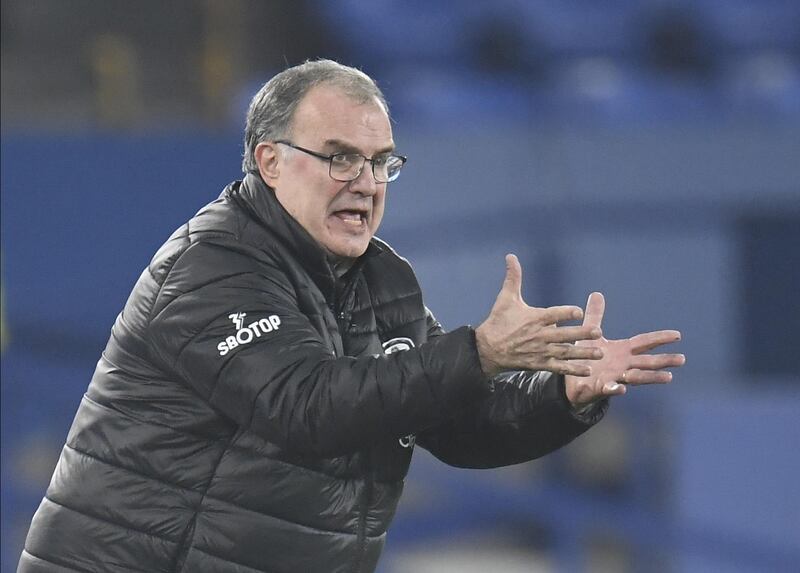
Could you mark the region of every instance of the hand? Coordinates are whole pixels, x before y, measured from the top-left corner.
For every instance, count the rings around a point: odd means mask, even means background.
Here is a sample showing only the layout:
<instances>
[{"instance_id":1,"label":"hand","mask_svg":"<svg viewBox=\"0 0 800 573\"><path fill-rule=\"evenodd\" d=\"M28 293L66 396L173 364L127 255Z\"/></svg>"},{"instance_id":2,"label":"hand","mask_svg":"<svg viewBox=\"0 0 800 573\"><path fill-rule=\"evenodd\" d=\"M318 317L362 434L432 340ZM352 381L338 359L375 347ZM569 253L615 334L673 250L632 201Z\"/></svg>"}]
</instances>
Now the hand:
<instances>
[{"instance_id":1,"label":"hand","mask_svg":"<svg viewBox=\"0 0 800 573\"><path fill-rule=\"evenodd\" d=\"M591 363L592 375L588 377L565 376L566 394L573 406L582 407L607 396L621 395L626 393L627 385L662 384L671 382L672 373L664 370L665 368L682 366L685 362L685 356L681 354L643 354L657 347L681 340L681 332L674 330L662 330L637 335L631 338L619 340L608 340L602 337L591 341L586 340L577 342L578 347L592 347L602 349L603 359ZM605 307L605 302L602 293L594 292L589 297L583 325L600 329Z\"/></svg>"},{"instance_id":2,"label":"hand","mask_svg":"<svg viewBox=\"0 0 800 573\"><path fill-rule=\"evenodd\" d=\"M489 377L506 370L544 370L576 376L588 376L591 372L588 361L597 360L603 355L598 347L574 345L575 341L586 341L601 338L600 325L586 324L579 326L558 327L556 323L569 320L580 319L583 315L582 308L575 306L557 306L546 308L529 307L523 300L521 294L522 272L518 259L513 255L506 255L506 276L502 288L488 317L476 330L476 341L482 368Z\"/></svg>"}]
</instances>

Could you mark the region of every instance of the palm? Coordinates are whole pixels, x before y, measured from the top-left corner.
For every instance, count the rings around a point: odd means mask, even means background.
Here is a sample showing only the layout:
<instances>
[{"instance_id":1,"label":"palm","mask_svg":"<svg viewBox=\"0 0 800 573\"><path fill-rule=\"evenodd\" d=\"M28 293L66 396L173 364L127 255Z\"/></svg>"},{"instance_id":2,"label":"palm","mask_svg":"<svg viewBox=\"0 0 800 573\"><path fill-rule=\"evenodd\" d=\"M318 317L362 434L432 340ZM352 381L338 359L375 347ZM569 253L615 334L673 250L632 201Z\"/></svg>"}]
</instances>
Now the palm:
<instances>
[{"instance_id":1,"label":"palm","mask_svg":"<svg viewBox=\"0 0 800 573\"><path fill-rule=\"evenodd\" d=\"M567 397L575 405L582 405L590 403L606 396L618 395L626 393L626 384L638 385L670 382L673 374L663 369L682 365L686 358L681 354L648 354L648 352L660 346L680 340L680 332L673 330L662 330L637 335L627 339L609 340L604 337L593 340L583 340L576 342L577 345L599 348L603 353L603 357L599 360L584 362L591 367L592 373L588 377L565 376ZM592 293L589 298L583 324L600 328L606 303L601 293Z\"/></svg>"}]
</instances>

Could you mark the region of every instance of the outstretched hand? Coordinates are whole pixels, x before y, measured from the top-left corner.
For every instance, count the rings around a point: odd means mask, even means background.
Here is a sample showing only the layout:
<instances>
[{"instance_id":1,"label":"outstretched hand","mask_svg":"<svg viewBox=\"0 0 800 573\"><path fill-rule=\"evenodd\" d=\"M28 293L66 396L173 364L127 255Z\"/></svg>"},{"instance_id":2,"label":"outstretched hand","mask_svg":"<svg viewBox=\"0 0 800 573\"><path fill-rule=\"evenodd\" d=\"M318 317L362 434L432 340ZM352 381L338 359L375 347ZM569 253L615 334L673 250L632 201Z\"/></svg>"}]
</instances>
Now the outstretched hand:
<instances>
[{"instance_id":1,"label":"outstretched hand","mask_svg":"<svg viewBox=\"0 0 800 573\"><path fill-rule=\"evenodd\" d=\"M581 326L556 326L560 322L579 319L583 316L582 308L575 306L557 306L546 308L530 307L521 297L522 270L516 255L506 255L506 278L488 317L476 330L476 342L482 368L485 374L492 376L505 370L545 370L577 376L588 376L592 369L588 366L602 356L602 351L592 345L575 345L576 341L588 341L599 338L601 334L599 326L585 323Z\"/></svg>"},{"instance_id":2,"label":"outstretched hand","mask_svg":"<svg viewBox=\"0 0 800 573\"><path fill-rule=\"evenodd\" d=\"M672 373L664 369L672 367L679 367L685 363L685 356L681 354L647 354L652 349L681 340L681 332L674 330L663 330L639 334L628 339L608 340L603 337L593 340L582 340L577 342L575 346L602 349L602 359L591 362L591 375L586 377L565 376L566 395L575 408L587 405L604 397L625 394L629 385L662 384L672 381ZM583 323L584 326L600 329L605 309L605 301L602 293L594 292L589 297Z\"/></svg>"}]
</instances>

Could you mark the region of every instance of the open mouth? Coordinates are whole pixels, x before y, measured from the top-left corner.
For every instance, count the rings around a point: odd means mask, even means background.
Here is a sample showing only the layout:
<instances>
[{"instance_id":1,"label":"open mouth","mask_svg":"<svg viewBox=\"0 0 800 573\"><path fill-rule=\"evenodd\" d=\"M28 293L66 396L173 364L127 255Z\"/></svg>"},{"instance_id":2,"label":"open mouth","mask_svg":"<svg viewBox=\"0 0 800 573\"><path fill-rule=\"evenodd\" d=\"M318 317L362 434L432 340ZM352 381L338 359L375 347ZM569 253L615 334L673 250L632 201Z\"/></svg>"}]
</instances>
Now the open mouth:
<instances>
[{"instance_id":1,"label":"open mouth","mask_svg":"<svg viewBox=\"0 0 800 573\"><path fill-rule=\"evenodd\" d=\"M346 224L354 226L360 226L367 222L367 212L364 210L342 210L336 211L332 214Z\"/></svg>"}]
</instances>

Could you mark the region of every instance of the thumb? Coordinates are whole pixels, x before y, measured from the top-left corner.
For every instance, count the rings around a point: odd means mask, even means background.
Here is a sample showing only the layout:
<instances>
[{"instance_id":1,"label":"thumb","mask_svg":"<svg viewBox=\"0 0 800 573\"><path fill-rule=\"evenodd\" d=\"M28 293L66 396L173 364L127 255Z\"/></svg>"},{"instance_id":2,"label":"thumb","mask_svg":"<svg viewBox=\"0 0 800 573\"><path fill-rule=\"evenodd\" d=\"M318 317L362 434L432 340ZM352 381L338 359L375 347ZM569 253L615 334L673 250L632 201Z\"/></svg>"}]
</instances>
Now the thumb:
<instances>
[{"instance_id":1,"label":"thumb","mask_svg":"<svg viewBox=\"0 0 800 573\"><path fill-rule=\"evenodd\" d=\"M522 300L521 294L522 280L522 270L518 258L513 254L507 254L505 258L506 266L506 273L503 285L501 290L501 294L509 295L519 300Z\"/></svg>"}]
</instances>

